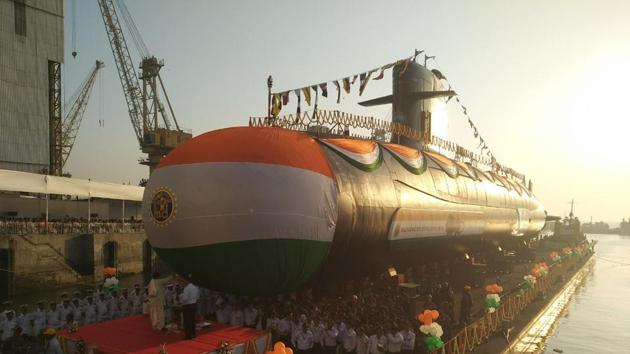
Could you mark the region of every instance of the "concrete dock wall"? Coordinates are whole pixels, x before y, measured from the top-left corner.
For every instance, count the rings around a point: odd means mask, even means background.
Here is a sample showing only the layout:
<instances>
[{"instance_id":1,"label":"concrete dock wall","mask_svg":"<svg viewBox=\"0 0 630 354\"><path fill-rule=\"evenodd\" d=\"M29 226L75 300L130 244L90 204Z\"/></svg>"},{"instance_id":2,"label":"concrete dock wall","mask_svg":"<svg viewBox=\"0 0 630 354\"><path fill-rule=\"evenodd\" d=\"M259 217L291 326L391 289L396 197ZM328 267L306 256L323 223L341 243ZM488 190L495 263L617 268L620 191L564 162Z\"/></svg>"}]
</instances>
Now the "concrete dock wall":
<instances>
[{"instance_id":1,"label":"concrete dock wall","mask_svg":"<svg viewBox=\"0 0 630 354\"><path fill-rule=\"evenodd\" d=\"M149 271L155 257L154 253L149 246L144 233L109 233L105 234L45 235L0 235L0 255L7 259L1 260L10 274L0 279L0 299L10 295L14 296L23 293L83 283L89 284L103 279L102 269L106 266L114 266L123 274L135 274L145 271Z\"/></svg>"}]
</instances>

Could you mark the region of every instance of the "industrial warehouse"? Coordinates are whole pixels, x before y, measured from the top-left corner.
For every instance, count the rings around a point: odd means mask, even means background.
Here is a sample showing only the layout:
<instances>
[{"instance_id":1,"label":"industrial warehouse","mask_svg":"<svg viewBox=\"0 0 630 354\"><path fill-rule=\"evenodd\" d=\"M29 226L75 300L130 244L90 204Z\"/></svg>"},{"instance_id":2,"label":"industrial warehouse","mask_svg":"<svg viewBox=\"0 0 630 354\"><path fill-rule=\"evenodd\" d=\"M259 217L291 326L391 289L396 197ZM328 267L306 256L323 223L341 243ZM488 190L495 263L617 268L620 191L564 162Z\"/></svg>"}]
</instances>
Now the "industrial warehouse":
<instances>
[{"instance_id":1,"label":"industrial warehouse","mask_svg":"<svg viewBox=\"0 0 630 354\"><path fill-rule=\"evenodd\" d=\"M522 144L522 136L545 129L535 117L528 125L494 116L500 109L518 117L518 108L495 99L495 112L479 93L505 98L503 89L465 78L477 74L470 64L475 58L445 58L443 54L455 50L436 40L440 33L422 37L427 49L417 49L409 34L426 34L408 26L391 41L364 25L364 30L382 43L369 43L381 50L344 63L345 51L364 37L334 17L359 12L367 16L383 16L381 9L323 2L312 14L315 25L301 30L304 39L295 39L282 24L294 24L307 1L286 6L194 1L175 5L163 0L0 0L0 353L132 353L309 354L534 353L568 350L577 339L562 339L563 314L577 310L574 299L586 296L604 267L626 267L625 258L619 253L628 221L599 232L605 223L582 223L576 213L590 213L601 219L591 204L591 194L574 196L573 181L556 186L561 171L553 163L569 164L573 159L552 154L525 154L538 148ZM483 74L488 83L517 70L497 64ZM317 30L330 37L315 48L303 44ZM334 28L356 39L333 38ZM393 22L387 17L382 32L391 34ZM258 14L267 18L264 28L257 28ZM412 4L413 9L428 11L427 4ZM430 22L445 19L437 12ZM571 176L586 186L583 176Z\"/></svg>"}]
</instances>

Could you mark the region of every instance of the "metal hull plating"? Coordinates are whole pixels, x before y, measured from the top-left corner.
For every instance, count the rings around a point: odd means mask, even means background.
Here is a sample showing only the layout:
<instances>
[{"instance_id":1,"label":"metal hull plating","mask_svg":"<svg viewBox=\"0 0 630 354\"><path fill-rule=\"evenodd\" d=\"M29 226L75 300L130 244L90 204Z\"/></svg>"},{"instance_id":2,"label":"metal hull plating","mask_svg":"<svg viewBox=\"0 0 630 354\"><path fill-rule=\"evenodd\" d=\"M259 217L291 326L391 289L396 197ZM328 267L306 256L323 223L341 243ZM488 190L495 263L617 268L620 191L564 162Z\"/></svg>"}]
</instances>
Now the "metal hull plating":
<instances>
[{"instance_id":1,"label":"metal hull plating","mask_svg":"<svg viewBox=\"0 0 630 354\"><path fill-rule=\"evenodd\" d=\"M275 128L257 128L243 127L214 131L195 138L179 147L167 156L152 175L145 191L143 214L149 239L159 254L178 272L192 275L197 283L210 288L239 294L256 295L287 292L304 285L325 265L330 269L347 262L359 264L378 254L395 254L399 251L413 251L430 240L486 235L509 236L535 233L543 227L545 214L539 202L518 183L476 172L471 166L456 164L440 155L425 153L396 144L378 144L371 141L335 138L318 140L304 133Z\"/></svg>"}]
</instances>

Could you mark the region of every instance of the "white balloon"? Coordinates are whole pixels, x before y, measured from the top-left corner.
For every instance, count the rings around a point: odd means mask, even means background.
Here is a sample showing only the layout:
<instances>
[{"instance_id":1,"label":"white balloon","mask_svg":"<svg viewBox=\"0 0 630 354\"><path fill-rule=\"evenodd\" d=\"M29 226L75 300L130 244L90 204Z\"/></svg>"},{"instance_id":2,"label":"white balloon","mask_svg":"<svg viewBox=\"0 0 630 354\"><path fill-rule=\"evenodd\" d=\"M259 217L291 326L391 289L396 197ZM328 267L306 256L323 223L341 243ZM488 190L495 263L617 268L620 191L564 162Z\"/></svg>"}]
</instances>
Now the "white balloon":
<instances>
[{"instance_id":1,"label":"white balloon","mask_svg":"<svg viewBox=\"0 0 630 354\"><path fill-rule=\"evenodd\" d=\"M434 322L430 325L429 334L439 337L441 337L443 334L443 330L441 326L438 323Z\"/></svg>"},{"instance_id":2,"label":"white balloon","mask_svg":"<svg viewBox=\"0 0 630 354\"><path fill-rule=\"evenodd\" d=\"M424 334L428 334L430 330L431 325L424 325L424 324L420 326L420 331Z\"/></svg>"}]
</instances>

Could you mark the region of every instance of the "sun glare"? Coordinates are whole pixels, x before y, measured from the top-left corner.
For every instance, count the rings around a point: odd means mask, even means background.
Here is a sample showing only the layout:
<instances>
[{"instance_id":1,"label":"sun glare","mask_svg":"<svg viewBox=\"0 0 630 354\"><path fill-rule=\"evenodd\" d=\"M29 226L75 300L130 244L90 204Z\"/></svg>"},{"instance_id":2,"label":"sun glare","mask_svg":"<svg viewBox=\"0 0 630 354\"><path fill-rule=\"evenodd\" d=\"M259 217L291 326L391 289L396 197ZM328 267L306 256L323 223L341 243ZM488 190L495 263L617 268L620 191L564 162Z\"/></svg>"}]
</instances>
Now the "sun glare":
<instances>
[{"instance_id":1,"label":"sun glare","mask_svg":"<svg viewBox=\"0 0 630 354\"><path fill-rule=\"evenodd\" d=\"M630 153L630 140L628 136L630 129L630 107L628 103L630 96L630 70L627 64L608 65L600 70L594 71L597 75L588 80L583 80L586 84L578 90L577 98L571 110L571 136L566 138L572 140L572 145L580 149L583 157L588 156L602 162L620 161Z\"/></svg>"}]
</instances>

